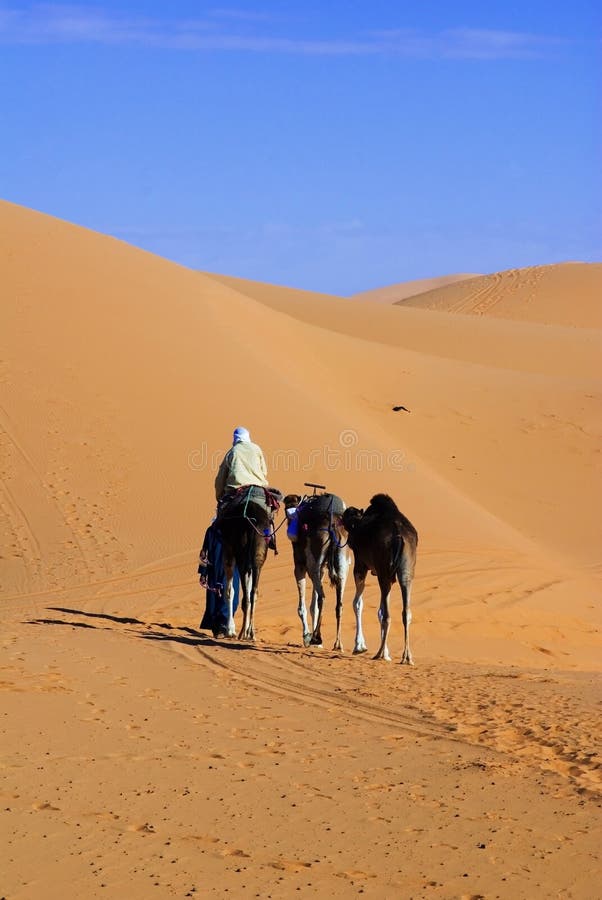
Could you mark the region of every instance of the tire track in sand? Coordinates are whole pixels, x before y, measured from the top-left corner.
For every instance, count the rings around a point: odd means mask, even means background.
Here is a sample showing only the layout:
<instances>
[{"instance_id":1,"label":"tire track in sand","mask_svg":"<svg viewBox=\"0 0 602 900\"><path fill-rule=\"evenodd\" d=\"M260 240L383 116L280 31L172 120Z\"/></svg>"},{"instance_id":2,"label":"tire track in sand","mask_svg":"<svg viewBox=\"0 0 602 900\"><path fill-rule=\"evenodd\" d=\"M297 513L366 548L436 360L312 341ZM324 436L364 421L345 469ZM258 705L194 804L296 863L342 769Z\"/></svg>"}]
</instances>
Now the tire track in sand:
<instances>
[{"instance_id":1,"label":"tire track in sand","mask_svg":"<svg viewBox=\"0 0 602 900\"><path fill-rule=\"evenodd\" d=\"M16 451L30 467L32 463L11 434L7 425L0 421L0 515L5 519L7 532L5 544L14 559L19 560L24 568L24 574L28 586L37 585L41 576L41 547L24 510L8 485L15 477L15 468L10 456ZM0 406L0 417L7 418L3 410Z\"/></svg>"},{"instance_id":2,"label":"tire track in sand","mask_svg":"<svg viewBox=\"0 0 602 900\"><path fill-rule=\"evenodd\" d=\"M529 673L519 676L505 672L481 671L479 667L429 666L416 678L417 670L401 671L399 665L370 671L357 659L329 654L304 653L266 646L257 658L246 652L242 664L231 658L218 660L213 649L196 646L195 651L205 664L225 670L228 675L297 702L305 702L428 738L458 742L493 752L505 760L509 770L520 765L558 775L580 795L602 796L602 764L600 760L595 711L590 704L578 702L562 690L563 680ZM403 707L395 709L379 701L383 692L394 700L402 697ZM337 666L337 673L323 671L324 662ZM357 677L350 669L361 667Z\"/></svg>"},{"instance_id":3,"label":"tire track in sand","mask_svg":"<svg viewBox=\"0 0 602 900\"><path fill-rule=\"evenodd\" d=\"M244 686L277 695L295 704L307 704L384 727L383 739L398 740L405 734L468 746L495 754L482 764L510 776L525 769L558 775L566 789L579 795L602 796L602 770L599 726L600 684L593 674L531 671L444 661L425 661L413 669L323 650L311 650L271 643L216 642L192 628L155 622L111 621L111 616L103 616L103 630L159 643L162 648ZM36 620L36 624L73 625L67 621Z\"/></svg>"},{"instance_id":4,"label":"tire track in sand","mask_svg":"<svg viewBox=\"0 0 602 900\"><path fill-rule=\"evenodd\" d=\"M337 685L329 672L327 678L320 665L325 659L313 653L304 653L302 659L295 659L293 653L282 648L275 649L269 648L263 659L253 658L250 663L246 653L244 663L240 664L231 659L219 659L209 650L197 645L195 649L203 663L226 671L229 675L299 703L308 703L345 713L350 716L401 729L423 737L456 740L455 726L430 720L422 712L389 708L376 702L361 698L370 693L366 688L350 685L347 673L339 677ZM354 661L347 657L329 656L337 663L354 665ZM310 661L321 668L319 672L310 668ZM296 677L293 669L300 674Z\"/></svg>"},{"instance_id":5,"label":"tire track in sand","mask_svg":"<svg viewBox=\"0 0 602 900\"><path fill-rule=\"evenodd\" d=\"M48 485L37 469L33 461L11 430L9 423L10 419L6 410L0 405L0 427L7 443L21 459L27 473L32 486L32 490L42 490L46 501L56 510L59 519L67 528L72 535L74 543L89 579L93 571L88 559L82 548L80 540L57 503ZM21 513L21 529L25 529L37 555L32 559L34 572L37 580L42 576L40 565L43 558L39 542L31 527L26 515L14 496L12 496L12 503ZM8 474L14 478L14 467L9 467ZM7 466L9 454L7 452Z\"/></svg>"}]
</instances>

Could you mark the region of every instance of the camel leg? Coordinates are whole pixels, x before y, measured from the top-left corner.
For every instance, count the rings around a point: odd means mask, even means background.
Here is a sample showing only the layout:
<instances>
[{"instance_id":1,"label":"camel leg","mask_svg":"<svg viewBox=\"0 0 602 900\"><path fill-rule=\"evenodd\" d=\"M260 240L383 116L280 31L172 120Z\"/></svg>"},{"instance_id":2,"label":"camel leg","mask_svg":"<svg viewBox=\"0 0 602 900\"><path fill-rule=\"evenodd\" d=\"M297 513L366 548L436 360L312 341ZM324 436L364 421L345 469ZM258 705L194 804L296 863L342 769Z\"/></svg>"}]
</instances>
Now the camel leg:
<instances>
[{"instance_id":1,"label":"camel leg","mask_svg":"<svg viewBox=\"0 0 602 900\"><path fill-rule=\"evenodd\" d=\"M252 587L252 577L251 573L247 573L241 578L242 598L241 604L243 615L243 621L241 629L238 636L239 640L250 640L252 624L252 609L251 605Z\"/></svg>"},{"instance_id":2,"label":"camel leg","mask_svg":"<svg viewBox=\"0 0 602 900\"><path fill-rule=\"evenodd\" d=\"M321 569L324 562L323 553L323 548L320 548L320 552L317 557L312 550L308 548L306 557L307 571L312 584L311 612L313 628L312 634L309 642L312 647L322 647L322 609L324 602L324 591L322 587Z\"/></svg>"},{"instance_id":3,"label":"camel leg","mask_svg":"<svg viewBox=\"0 0 602 900\"><path fill-rule=\"evenodd\" d=\"M312 581L312 598L310 606L310 613L312 624L312 633L316 629L318 622L318 594L314 587Z\"/></svg>"},{"instance_id":4,"label":"camel leg","mask_svg":"<svg viewBox=\"0 0 602 900\"><path fill-rule=\"evenodd\" d=\"M255 567L249 576L250 583L249 587L250 605L249 623L247 636L247 640L254 641L255 637L254 624L254 615L258 589L258 574Z\"/></svg>"},{"instance_id":5,"label":"camel leg","mask_svg":"<svg viewBox=\"0 0 602 900\"><path fill-rule=\"evenodd\" d=\"M343 652L341 631L342 615L342 591L340 579L337 579L336 588L336 635L335 642L333 646L333 650Z\"/></svg>"},{"instance_id":6,"label":"camel leg","mask_svg":"<svg viewBox=\"0 0 602 900\"><path fill-rule=\"evenodd\" d=\"M241 608L243 615L243 620L241 628L238 635L239 640L245 639L248 631L249 623L249 611L248 574L243 574L240 579L241 591Z\"/></svg>"},{"instance_id":7,"label":"camel leg","mask_svg":"<svg viewBox=\"0 0 602 900\"><path fill-rule=\"evenodd\" d=\"M267 545L266 540L254 538L251 545L251 568L247 578L247 593L250 599L250 610L247 631L245 636L248 641L255 641L255 630L254 619L256 606L259 594L259 586L261 573L267 554Z\"/></svg>"},{"instance_id":8,"label":"camel leg","mask_svg":"<svg viewBox=\"0 0 602 900\"><path fill-rule=\"evenodd\" d=\"M409 638L410 632L410 625L412 620L411 603L411 581L404 581L403 578L399 578L402 594L403 607L402 608L402 619L404 630L404 649L401 661L401 664L414 665L410 647L410 642Z\"/></svg>"},{"instance_id":9,"label":"camel leg","mask_svg":"<svg viewBox=\"0 0 602 900\"><path fill-rule=\"evenodd\" d=\"M367 647L363 633L362 624L363 598L363 594L367 572L366 569L356 567L354 570L355 590L355 594L353 602L353 607L356 620L356 632L353 654L359 654L366 652Z\"/></svg>"},{"instance_id":10,"label":"camel leg","mask_svg":"<svg viewBox=\"0 0 602 900\"><path fill-rule=\"evenodd\" d=\"M375 660L382 659L386 661L390 661L390 656L387 644L387 640L390 628L390 616L389 601L391 589L391 584L389 579L385 577L383 578L379 577L379 583L381 590L381 601L379 611L379 617L381 628L381 644L377 653L374 658Z\"/></svg>"},{"instance_id":11,"label":"camel leg","mask_svg":"<svg viewBox=\"0 0 602 900\"><path fill-rule=\"evenodd\" d=\"M303 640L304 646L309 646L311 638L311 633L307 617L307 612L305 599L306 591L306 571L305 566L301 563L295 563L294 570L298 593L298 614L302 624Z\"/></svg>"},{"instance_id":12,"label":"camel leg","mask_svg":"<svg viewBox=\"0 0 602 900\"><path fill-rule=\"evenodd\" d=\"M336 579L336 639L332 650L343 651L341 630L342 622L343 597L348 569L348 560L343 550L337 548L335 563L337 576Z\"/></svg>"},{"instance_id":13,"label":"camel leg","mask_svg":"<svg viewBox=\"0 0 602 900\"><path fill-rule=\"evenodd\" d=\"M321 566L322 560L316 560L312 555L308 563L308 573L311 579L313 587L312 607L313 627L313 632L310 641L311 646L322 646L321 625L324 594L321 582Z\"/></svg>"},{"instance_id":14,"label":"camel leg","mask_svg":"<svg viewBox=\"0 0 602 900\"><path fill-rule=\"evenodd\" d=\"M227 599L228 609L228 620L227 633L228 637L234 637L236 633L233 611L234 591L234 571L235 565L234 560L224 560L225 584L225 595Z\"/></svg>"},{"instance_id":15,"label":"camel leg","mask_svg":"<svg viewBox=\"0 0 602 900\"><path fill-rule=\"evenodd\" d=\"M323 642L321 634L321 628L324 594L320 584L320 590L315 589L315 600L317 607L317 618L314 617L315 626L311 637L310 644L313 646L323 647Z\"/></svg>"}]
</instances>

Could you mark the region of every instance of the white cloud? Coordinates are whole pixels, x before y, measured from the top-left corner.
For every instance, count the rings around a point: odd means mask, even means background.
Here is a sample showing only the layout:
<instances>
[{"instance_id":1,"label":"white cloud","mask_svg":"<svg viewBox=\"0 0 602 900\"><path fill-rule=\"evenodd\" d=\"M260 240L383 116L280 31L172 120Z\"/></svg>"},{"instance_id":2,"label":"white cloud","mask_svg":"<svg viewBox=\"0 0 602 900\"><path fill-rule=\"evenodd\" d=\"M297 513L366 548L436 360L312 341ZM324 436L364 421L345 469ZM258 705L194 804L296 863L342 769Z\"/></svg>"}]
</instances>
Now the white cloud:
<instances>
[{"instance_id":1,"label":"white cloud","mask_svg":"<svg viewBox=\"0 0 602 900\"><path fill-rule=\"evenodd\" d=\"M263 22L274 21L274 17L272 14L259 11L255 11L243 10L235 8L225 8L222 7L210 9L207 14L212 17L226 19L250 22Z\"/></svg>"},{"instance_id":2,"label":"white cloud","mask_svg":"<svg viewBox=\"0 0 602 900\"><path fill-rule=\"evenodd\" d=\"M478 29L464 27L445 32L446 55L477 59L530 58L538 57L559 46L562 42L557 39L525 33L498 30Z\"/></svg>"},{"instance_id":3,"label":"white cloud","mask_svg":"<svg viewBox=\"0 0 602 900\"><path fill-rule=\"evenodd\" d=\"M71 5L45 3L32 5L29 9L18 9L4 8L0 13L0 41L6 44L97 43L101 44L147 42L158 30L158 23L151 20L138 17L115 16L105 12L102 9Z\"/></svg>"},{"instance_id":4,"label":"white cloud","mask_svg":"<svg viewBox=\"0 0 602 900\"><path fill-rule=\"evenodd\" d=\"M25 9L6 5L0 8L0 44L46 44L93 43L103 45L139 45L167 49L195 51L238 51L323 56L354 56L387 55L415 58L439 58L479 60L537 58L556 48L562 42L543 36L517 32L463 27L436 33L427 33L409 29L380 29L359 36L325 39L276 35L269 32L270 17L264 13L219 8L208 11L206 18L193 20L163 19L122 15L89 6L39 3Z\"/></svg>"}]
</instances>

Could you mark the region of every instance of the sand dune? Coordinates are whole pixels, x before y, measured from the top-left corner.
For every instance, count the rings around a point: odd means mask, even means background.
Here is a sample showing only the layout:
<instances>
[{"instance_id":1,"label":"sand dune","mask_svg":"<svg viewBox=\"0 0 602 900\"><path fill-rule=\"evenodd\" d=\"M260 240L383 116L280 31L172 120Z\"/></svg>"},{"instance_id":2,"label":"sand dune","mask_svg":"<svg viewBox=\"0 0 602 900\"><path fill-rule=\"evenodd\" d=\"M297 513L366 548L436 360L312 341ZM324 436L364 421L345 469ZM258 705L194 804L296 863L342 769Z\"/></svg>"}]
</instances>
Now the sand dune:
<instances>
[{"instance_id":1,"label":"sand dune","mask_svg":"<svg viewBox=\"0 0 602 900\"><path fill-rule=\"evenodd\" d=\"M485 315L531 322L590 328L602 328L602 264L567 263L563 264L514 269L480 277L428 291L403 301L423 309L440 310L481 316Z\"/></svg>"},{"instance_id":2,"label":"sand dune","mask_svg":"<svg viewBox=\"0 0 602 900\"><path fill-rule=\"evenodd\" d=\"M348 299L205 273L214 280L230 286L276 311L292 316L298 320L349 336L438 357L528 373L597 380L602 339L599 329L552 325L544 327L535 322L460 315L450 312L418 309L408 304L384 306L375 311L369 303L349 303Z\"/></svg>"},{"instance_id":3,"label":"sand dune","mask_svg":"<svg viewBox=\"0 0 602 900\"><path fill-rule=\"evenodd\" d=\"M471 318L398 307L373 309L369 304L351 304L340 298L309 298L273 288L262 298L263 305L320 328L313 338L314 347L326 335L326 344L343 349L336 366L342 375L351 352L361 363L361 372L352 377L354 362L348 369L349 377L336 383L340 399L348 391L355 405L353 416L368 411L373 425L385 428L392 443L444 476L447 484L460 489L465 502L468 498L553 553L595 566L600 562L596 505L589 502L597 480L591 476L598 465L600 442L600 398L599 361L602 350L602 334L596 330ZM238 290L260 297L260 285L240 282ZM392 413L392 407L401 404L411 409L411 416ZM409 501L413 480L406 479L401 489ZM564 531L558 528L559 518L568 526ZM362 347L357 346L357 335L362 335ZM339 336L346 336L348 343L339 343Z\"/></svg>"},{"instance_id":4,"label":"sand dune","mask_svg":"<svg viewBox=\"0 0 602 900\"><path fill-rule=\"evenodd\" d=\"M600 795L598 718L600 654L599 587L600 332L594 315L592 267L562 266L538 274L536 297L527 303L506 272L496 282L495 316L459 315L439 298L458 283L430 293L434 308L373 304L193 272L109 238L9 204L0 202L0 250L2 265L0 408L1 421L0 586L3 608L3 827L7 845L6 897L108 897L260 895L490 897L591 896L598 851L591 812ZM213 506L214 471L236 424L246 424L265 450L273 483L286 492L315 479L360 506L378 489L390 492L420 531L414 606L414 670L302 646L290 550L284 538L264 569L255 645L215 640L197 630L203 599L196 581L196 555ZM377 641L376 588L369 585L364 626L371 649ZM343 644L353 647L352 588L347 587ZM397 602L390 650L400 658L401 632ZM327 643L335 639L330 593L324 630ZM562 294L571 290L572 303L563 319Z\"/></svg>"},{"instance_id":5,"label":"sand dune","mask_svg":"<svg viewBox=\"0 0 602 900\"><path fill-rule=\"evenodd\" d=\"M435 278L418 279L386 286L354 294L350 299L388 304L398 303L426 292L438 289L448 285L465 281L482 276L472 273L459 273Z\"/></svg>"}]
</instances>

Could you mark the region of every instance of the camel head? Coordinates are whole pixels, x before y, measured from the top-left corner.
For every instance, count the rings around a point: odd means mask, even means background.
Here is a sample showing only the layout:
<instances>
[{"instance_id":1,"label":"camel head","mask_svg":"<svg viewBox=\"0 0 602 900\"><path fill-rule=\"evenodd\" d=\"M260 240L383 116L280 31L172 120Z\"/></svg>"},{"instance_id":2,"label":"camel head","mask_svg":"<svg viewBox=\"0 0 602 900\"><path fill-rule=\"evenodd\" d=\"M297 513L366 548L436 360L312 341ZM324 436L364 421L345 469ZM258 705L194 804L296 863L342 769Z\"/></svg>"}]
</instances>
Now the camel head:
<instances>
[{"instance_id":1,"label":"camel head","mask_svg":"<svg viewBox=\"0 0 602 900\"><path fill-rule=\"evenodd\" d=\"M343 525L349 534L351 534L362 518L364 514L364 510L351 506L344 510L341 518Z\"/></svg>"},{"instance_id":2,"label":"camel head","mask_svg":"<svg viewBox=\"0 0 602 900\"><path fill-rule=\"evenodd\" d=\"M294 510L298 507L301 502L301 496L296 494L289 494L284 497L282 501L286 516L289 521L293 514L288 512L290 510Z\"/></svg>"}]
</instances>

